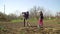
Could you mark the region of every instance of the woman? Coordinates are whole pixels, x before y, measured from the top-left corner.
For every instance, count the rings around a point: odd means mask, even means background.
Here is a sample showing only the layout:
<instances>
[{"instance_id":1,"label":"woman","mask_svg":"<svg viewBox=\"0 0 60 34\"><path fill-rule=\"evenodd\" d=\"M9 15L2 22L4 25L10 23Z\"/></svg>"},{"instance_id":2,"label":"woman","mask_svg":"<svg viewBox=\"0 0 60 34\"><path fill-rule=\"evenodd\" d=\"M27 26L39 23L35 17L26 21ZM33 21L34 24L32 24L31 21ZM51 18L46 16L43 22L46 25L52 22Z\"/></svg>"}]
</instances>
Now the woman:
<instances>
[{"instance_id":1,"label":"woman","mask_svg":"<svg viewBox=\"0 0 60 34\"><path fill-rule=\"evenodd\" d=\"M42 28L43 28L43 14L41 10L40 13L39 21L38 24L39 22L39 27Z\"/></svg>"}]
</instances>

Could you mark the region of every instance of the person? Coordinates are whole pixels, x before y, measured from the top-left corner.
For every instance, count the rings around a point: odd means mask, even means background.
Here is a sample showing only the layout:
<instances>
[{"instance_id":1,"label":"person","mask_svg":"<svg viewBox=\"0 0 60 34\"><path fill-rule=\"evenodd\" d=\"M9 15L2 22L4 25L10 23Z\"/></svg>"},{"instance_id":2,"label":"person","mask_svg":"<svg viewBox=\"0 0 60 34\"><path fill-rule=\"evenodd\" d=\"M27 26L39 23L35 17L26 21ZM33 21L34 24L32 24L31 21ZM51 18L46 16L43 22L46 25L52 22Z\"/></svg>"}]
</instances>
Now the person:
<instances>
[{"instance_id":1,"label":"person","mask_svg":"<svg viewBox=\"0 0 60 34\"><path fill-rule=\"evenodd\" d=\"M40 13L39 22L38 23L40 28L43 28L43 14L41 10Z\"/></svg>"},{"instance_id":2,"label":"person","mask_svg":"<svg viewBox=\"0 0 60 34\"><path fill-rule=\"evenodd\" d=\"M26 12L22 12L22 13L24 17L24 27L27 26L28 26L28 22L29 16L29 12L28 11Z\"/></svg>"},{"instance_id":3,"label":"person","mask_svg":"<svg viewBox=\"0 0 60 34\"><path fill-rule=\"evenodd\" d=\"M27 19L25 20L29 19L29 12L27 10L26 15L25 19Z\"/></svg>"},{"instance_id":4,"label":"person","mask_svg":"<svg viewBox=\"0 0 60 34\"><path fill-rule=\"evenodd\" d=\"M25 12L25 16L26 24L25 22L26 26L29 26L28 22L29 16L29 12L27 12L29 11Z\"/></svg>"}]
</instances>

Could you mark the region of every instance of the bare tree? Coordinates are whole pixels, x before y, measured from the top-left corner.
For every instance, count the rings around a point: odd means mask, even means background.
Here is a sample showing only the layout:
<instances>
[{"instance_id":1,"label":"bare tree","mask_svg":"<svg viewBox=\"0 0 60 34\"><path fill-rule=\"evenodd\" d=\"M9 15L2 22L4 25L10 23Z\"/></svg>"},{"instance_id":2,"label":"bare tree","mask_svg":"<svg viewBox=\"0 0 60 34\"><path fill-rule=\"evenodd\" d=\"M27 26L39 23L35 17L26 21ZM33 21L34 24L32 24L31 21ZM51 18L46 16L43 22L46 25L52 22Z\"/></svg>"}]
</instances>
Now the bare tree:
<instances>
[{"instance_id":1,"label":"bare tree","mask_svg":"<svg viewBox=\"0 0 60 34\"><path fill-rule=\"evenodd\" d=\"M56 17L60 17L60 12L56 12Z\"/></svg>"},{"instance_id":2,"label":"bare tree","mask_svg":"<svg viewBox=\"0 0 60 34\"><path fill-rule=\"evenodd\" d=\"M34 7L30 9L30 16L32 17L36 17L37 13L37 7L35 5Z\"/></svg>"},{"instance_id":3,"label":"bare tree","mask_svg":"<svg viewBox=\"0 0 60 34\"><path fill-rule=\"evenodd\" d=\"M7 15L1 12L0 13L0 21L7 21L8 20Z\"/></svg>"},{"instance_id":4,"label":"bare tree","mask_svg":"<svg viewBox=\"0 0 60 34\"><path fill-rule=\"evenodd\" d=\"M35 6L34 7L30 9L30 16L33 17L38 18L39 16L39 12L42 11L44 12L45 11L44 8L37 6L39 7Z\"/></svg>"},{"instance_id":5,"label":"bare tree","mask_svg":"<svg viewBox=\"0 0 60 34\"><path fill-rule=\"evenodd\" d=\"M17 16L14 14L12 13L8 15L8 19L17 19Z\"/></svg>"}]
</instances>

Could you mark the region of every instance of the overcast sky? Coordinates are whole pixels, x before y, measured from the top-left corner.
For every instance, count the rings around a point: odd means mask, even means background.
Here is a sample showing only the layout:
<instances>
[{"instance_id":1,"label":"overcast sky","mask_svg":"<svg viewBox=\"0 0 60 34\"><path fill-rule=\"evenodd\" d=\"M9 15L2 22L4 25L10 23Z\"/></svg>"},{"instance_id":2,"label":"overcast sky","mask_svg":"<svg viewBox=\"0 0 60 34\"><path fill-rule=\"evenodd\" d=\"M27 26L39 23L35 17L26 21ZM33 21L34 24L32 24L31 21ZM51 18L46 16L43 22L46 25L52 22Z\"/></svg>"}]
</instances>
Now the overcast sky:
<instances>
[{"instance_id":1,"label":"overcast sky","mask_svg":"<svg viewBox=\"0 0 60 34\"><path fill-rule=\"evenodd\" d=\"M26 11L33 7L34 6L38 6L43 7L47 10L52 10L50 11L54 14L58 11L60 11L60 0L0 0L0 12L4 12L4 5L5 3L5 8L6 14L12 13L16 13L16 11L19 11L17 13L22 13L20 12Z\"/></svg>"}]
</instances>

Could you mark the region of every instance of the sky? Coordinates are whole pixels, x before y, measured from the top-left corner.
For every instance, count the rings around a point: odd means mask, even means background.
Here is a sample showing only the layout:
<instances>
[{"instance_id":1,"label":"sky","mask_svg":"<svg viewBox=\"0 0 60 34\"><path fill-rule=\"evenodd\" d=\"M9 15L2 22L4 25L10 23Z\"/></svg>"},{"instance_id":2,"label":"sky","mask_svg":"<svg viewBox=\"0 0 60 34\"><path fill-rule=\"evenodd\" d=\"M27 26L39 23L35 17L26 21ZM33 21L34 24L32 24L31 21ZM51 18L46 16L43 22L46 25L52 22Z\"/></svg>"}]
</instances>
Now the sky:
<instances>
[{"instance_id":1,"label":"sky","mask_svg":"<svg viewBox=\"0 0 60 34\"><path fill-rule=\"evenodd\" d=\"M5 12L6 14L15 13L17 14L22 12L30 10L33 6L37 6L44 7L44 9L49 10L54 14L59 11L60 11L60 0L0 0L0 12L4 12L4 3L5 5Z\"/></svg>"}]
</instances>

